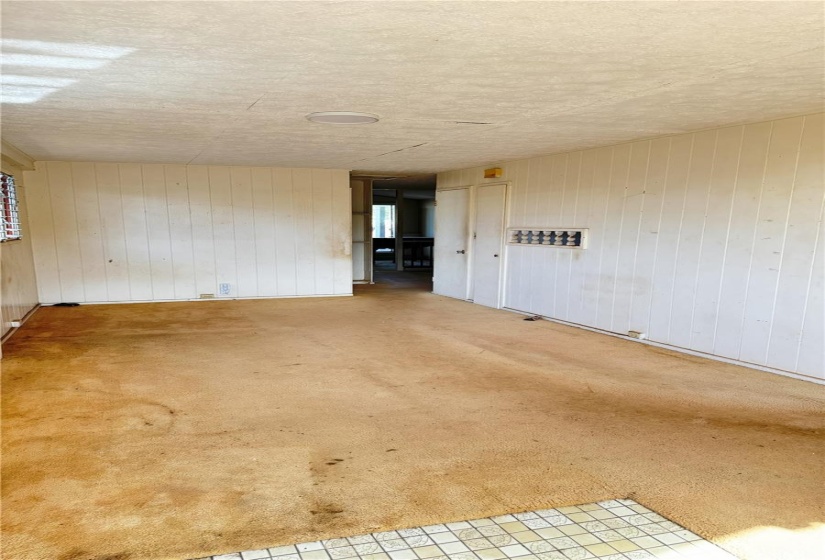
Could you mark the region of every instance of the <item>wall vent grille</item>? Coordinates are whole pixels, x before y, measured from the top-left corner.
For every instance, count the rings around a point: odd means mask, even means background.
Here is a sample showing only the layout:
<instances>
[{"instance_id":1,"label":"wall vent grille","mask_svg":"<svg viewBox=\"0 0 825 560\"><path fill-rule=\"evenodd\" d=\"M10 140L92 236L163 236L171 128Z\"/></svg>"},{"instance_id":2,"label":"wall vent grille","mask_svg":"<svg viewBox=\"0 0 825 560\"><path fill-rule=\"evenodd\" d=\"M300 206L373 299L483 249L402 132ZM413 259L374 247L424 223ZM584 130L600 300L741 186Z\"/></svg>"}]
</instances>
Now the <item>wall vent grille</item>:
<instances>
[{"instance_id":1,"label":"wall vent grille","mask_svg":"<svg viewBox=\"0 0 825 560\"><path fill-rule=\"evenodd\" d=\"M586 248L587 233L586 229L517 228L516 228L510 228L508 231L508 244L515 245L522 245L542 247L573 248L577 248L581 249Z\"/></svg>"}]
</instances>

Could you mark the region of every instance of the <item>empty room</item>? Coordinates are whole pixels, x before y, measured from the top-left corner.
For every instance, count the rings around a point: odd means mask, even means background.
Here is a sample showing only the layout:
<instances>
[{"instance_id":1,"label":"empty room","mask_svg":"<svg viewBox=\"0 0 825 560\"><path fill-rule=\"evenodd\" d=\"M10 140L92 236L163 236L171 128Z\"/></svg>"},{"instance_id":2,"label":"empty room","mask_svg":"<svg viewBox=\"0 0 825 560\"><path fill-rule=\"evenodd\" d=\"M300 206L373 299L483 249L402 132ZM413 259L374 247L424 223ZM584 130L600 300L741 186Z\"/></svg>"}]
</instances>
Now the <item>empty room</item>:
<instances>
[{"instance_id":1,"label":"empty room","mask_svg":"<svg viewBox=\"0 0 825 560\"><path fill-rule=\"evenodd\" d=\"M825 555L825 6L822 2L2 1L2 133L0 275L2 322L1 558L8 560L821 560Z\"/></svg>"}]
</instances>

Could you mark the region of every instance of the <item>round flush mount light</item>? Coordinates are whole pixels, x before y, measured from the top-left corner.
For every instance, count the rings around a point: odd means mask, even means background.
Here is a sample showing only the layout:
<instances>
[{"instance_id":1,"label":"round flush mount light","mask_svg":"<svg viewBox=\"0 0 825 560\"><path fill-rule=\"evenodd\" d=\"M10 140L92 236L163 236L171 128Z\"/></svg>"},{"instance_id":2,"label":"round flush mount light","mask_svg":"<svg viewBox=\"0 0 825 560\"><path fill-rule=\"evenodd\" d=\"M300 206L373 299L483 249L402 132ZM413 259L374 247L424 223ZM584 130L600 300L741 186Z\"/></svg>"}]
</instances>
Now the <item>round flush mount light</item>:
<instances>
[{"instance_id":1,"label":"round flush mount light","mask_svg":"<svg viewBox=\"0 0 825 560\"><path fill-rule=\"evenodd\" d=\"M309 121L317 123L339 125L370 124L378 121L379 117L376 115L365 113L342 111L327 111L325 112L318 112L312 113L306 116Z\"/></svg>"}]
</instances>

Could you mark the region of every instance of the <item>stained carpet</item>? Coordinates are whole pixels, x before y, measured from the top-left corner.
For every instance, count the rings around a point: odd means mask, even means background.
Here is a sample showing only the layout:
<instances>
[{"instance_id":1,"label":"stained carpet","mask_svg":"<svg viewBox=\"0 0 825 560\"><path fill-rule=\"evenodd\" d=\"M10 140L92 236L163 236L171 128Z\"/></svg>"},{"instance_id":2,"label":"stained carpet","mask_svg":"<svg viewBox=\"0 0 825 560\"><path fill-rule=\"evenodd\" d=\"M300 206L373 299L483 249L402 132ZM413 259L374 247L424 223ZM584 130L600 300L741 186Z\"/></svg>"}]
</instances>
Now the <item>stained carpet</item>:
<instances>
[{"instance_id":1,"label":"stained carpet","mask_svg":"<svg viewBox=\"0 0 825 560\"><path fill-rule=\"evenodd\" d=\"M413 290L398 282L359 287L353 298L221 301L43 308L5 345L2 366L2 509L3 557L12 560L122 560L187 558L627 497L745 558L770 558L763 534L771 534L799 560L818 553L825 500L823 473L825 387L651 347L545 321L526 322L523 317Z\"/></svg>"}]
</instances>

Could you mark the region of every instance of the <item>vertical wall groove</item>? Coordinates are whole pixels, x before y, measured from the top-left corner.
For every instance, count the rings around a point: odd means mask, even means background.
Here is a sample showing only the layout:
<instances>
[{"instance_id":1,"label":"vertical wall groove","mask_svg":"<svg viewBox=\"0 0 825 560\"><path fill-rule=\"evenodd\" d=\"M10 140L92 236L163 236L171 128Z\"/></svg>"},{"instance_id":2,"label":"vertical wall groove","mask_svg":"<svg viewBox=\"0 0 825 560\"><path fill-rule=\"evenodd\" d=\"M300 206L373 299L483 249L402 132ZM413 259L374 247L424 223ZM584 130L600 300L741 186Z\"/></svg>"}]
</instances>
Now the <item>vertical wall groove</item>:
<instances>
[{"instance_id":1,"label":"vertical wall groove","mask_svg":"<svg viewBox=\"0 0 825 560\"><path fill-rule=\"evenodd\" d=\"M727 227L725 234L725 243L722 258L722 264L719 284L717 292L716 309L713 330L713 344L712 348L716 348L718 332L718 319L720 311L723 288L725 281L725 277L726 265L728 261L728 250L735 203L739 181L739 175L738 171L741 163L742 150L744 142L745 126L740 127L739 146L736 164L737 173L733 183L730 209L728 213Z\"/></svg>"},{"instance_id":2,"label":"vertical wall groove","mask_svg":"<svg viewBox=\"0 0 825 560\"><path fill-rule=\"evenodd\" d=\"M659 213L656 230L656 238L654 246L653 262L653 266L651 270L651 286L650 303L648 307L647 318L645 322L646 327L645 332L650 334L651 330L651 319L653 312L653 290L655 287L655 274L657 259L659 255L660 239L660 234L662 230L662 223L667 192L668 183L667 179L669 172L671 159L672 139L667 138L667 149L664 167L664 172L661 181L662 185L661 200L659 208Z\"/></svg>"},{"instance_id":3,"label":"vertical wall groove","mask_svg":"<svg viewBox=\"0 0 825 560\"><path fill-rule=\"evenodd\" d=\"M693 302L691 308L691 316L689 332L690 344L692 347L694 341L696 312L696 297L699 286L701 270L701 259L703 252L708 223L708 213L711 202L711 191L713 184L713 179L717 165L719 138L719 134L717 130L714 136L714 140L713 155L711 159L710 170L705 196L705 202L703 216L703 221L699 241L697 265L693 286Z\"/></svg>"},{"instance_id":4,"label":"vertical wall groove","mask_svg":"<svg viewBox=\"0 0 825 560\"><path fill-rule=\"evenodd\" d=\"M758 222L758 217L761 213L765 179L768 166L768 155L773 138L775 123L771 122L770 132L768 136L768 140L759 188L758 202L756 208L756 216ZM748 270L753 270L753 259L757 240L758 228L754 227L749 258ZM747 302L752 277L748 273L744 293L744 301ZM746 314L746 307L743 305L739 332L744 331ZM741 357L742 345L744 338L740 338L738 351L736 355L737 360Z\"/></svg>"},{"instance_id":5,"label":"vertical wall groove","mask_svg":"<svg viewBox=\"0 0 825 560\"><path fill-rule=\"evenodd\" d=\"M788 231L792 208L791 202L793 199L796 186L796 181L799 170L799 162L802 151L801 149L805 133L805 125L806 119L802 118L801 128L796 153L793 177L791 183L789 201L785 215L784 225L782 239L782 248L780 252L779 263L779 272L772 300L771 317L768 332L768 340L770 340L773 332L774 322L776 315L776 305L779 296L782 266L785 259L788 239ZM766 362L770 364L770 344L766 351Z\"/></svg>"},{"instance_id":6,"label":"vertical wall groove","mask_svg":"<svg viewBox=\"0 0 825 560\"><path fill-rule=\"evenodd\" d=\"M823 200L819 214L819 225L814 244L814 257L811 261L810 272L808 276L805 303L803 308L802 323L800 338L803 338L806 331L805 326L811 306L809 303L814 292L813 282L815 272L816 256L822 253L822 240L825 227L825 197ZM794 362L794 371L800 371L800 358L802 351L802 344L800 344L797 350ZM825 354L825 343L820 348L820 354ZM825 357L823 357L823 363L825 363ZM820 313L824 310L819 309ZM820 298L823 298L820 292Z\"/></svg>"}]
</instances>

